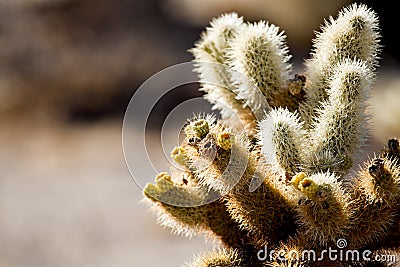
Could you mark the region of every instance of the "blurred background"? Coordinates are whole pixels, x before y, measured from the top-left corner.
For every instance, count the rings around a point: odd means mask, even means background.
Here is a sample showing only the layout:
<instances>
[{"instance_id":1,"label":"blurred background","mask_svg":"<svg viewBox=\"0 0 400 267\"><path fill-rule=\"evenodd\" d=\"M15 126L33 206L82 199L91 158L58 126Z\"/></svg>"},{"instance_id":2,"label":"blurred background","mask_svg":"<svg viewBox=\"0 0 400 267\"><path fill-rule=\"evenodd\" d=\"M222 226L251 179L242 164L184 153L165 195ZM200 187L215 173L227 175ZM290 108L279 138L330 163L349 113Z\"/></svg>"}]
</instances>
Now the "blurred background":
<instances>
[{"instance_id":1,"label":"blurred background","mask_svg":"<svg viewBox=\"0 0 400 267\"><path fill-rule=\"evenodd\" d=\"M116 0L0 0L0 266L16 267L25 266L97 266L180 266L191 259L194 253L210 249L211 245L198 238L190 240L173 235L156 224L156 219L141 202L141 190L132 179L125 165L121 142L121 131L124 112L135 90L152 75L168 66L192 60L187 51L199 37L200 33L212 18L224 12L235 11L250 21L265 19L285 30L296 71L301 72L303 59L308 57L314 32L328 15L335 16L342 6L354 1L286 0ZM399 42L396 38L397 28L395 1L364 1L378 13L383 31L383 52L377 82L371 97L371 120L375 126L369 141L372 149L381 147L387 137L400 136L400 111ZM197 85L192 85L169 95L168 101L160 101L148 127L150 135L159 144L159 129L168 112L181 102L201 95L197 90ZM165 142L175 143L179 129L170 133L171 139ZM136 166L141 173L150 172L152 166ZM141 138L142 128L130 131L137 138ZM161 160L162 155L155 155L151 160Z\"/></svg>"}]
</instances>

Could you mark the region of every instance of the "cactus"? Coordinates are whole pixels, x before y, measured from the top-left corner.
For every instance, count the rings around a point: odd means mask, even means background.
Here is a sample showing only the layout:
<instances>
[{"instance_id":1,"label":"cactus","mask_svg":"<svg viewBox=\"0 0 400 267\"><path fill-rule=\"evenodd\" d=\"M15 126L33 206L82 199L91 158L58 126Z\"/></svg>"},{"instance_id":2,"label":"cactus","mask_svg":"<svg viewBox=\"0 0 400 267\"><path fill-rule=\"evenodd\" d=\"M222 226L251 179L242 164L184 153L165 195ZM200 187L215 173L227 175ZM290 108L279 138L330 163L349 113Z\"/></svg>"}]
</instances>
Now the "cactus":
<instances>
[{"instance_id":1,"label":"cactus","mask_svg":"<svg viewBox=\"0 0 400 267\"><path fill-rule=\"evenodd\" d=\"M276 251L289 251L293 254L301 255L312 250L317 254L324 250L343 248L357 254L367 250L373 253L400 253L400 148L397 139L390 139L387 146L355 173L349 173L368 134L366 101L374 81L380 48L378 19L375 13L363 4L352 4L341 11L335 20L332 16L317 35L310 58L306 62L305 73L292 75L285 35L277 27L266 22L249 23L234 13L226 14L214 19L191 51L205 96L221 113L221 121L212 116L197 116L189 120L185 129L186 139L172 151L171 156L181 168L172 165L171 174L162 173L157 176L154 184L148 184L144 190L145 198L159 216L161 224L172 228L173 232L189 235L205 234L207 239L219 239L221 247L196 257L188 266L198 267L207 266L378 266L365 258L357 259L293 259L287 254L281 257L260 257L263 248ZM243 124L242 130L236 124ZM379 266L389 266L381 262Z\"/></svg>"}]
</instances>

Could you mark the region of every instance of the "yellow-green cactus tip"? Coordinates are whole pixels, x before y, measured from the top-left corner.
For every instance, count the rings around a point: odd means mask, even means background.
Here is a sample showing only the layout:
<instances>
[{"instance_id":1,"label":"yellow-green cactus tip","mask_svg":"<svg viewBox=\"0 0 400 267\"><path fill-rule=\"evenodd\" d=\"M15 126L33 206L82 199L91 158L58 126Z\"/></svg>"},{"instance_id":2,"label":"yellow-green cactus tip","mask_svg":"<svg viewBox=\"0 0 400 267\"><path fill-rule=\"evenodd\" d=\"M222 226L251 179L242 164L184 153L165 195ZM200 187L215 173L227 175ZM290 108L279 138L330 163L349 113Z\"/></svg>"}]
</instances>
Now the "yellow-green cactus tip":
<instances>
[{"instance_id":1,"label":"yellow-green cactus tip","mask_svg":"<svg viewBox=\"0 0 400 267\"><path fill-rule=\"evenodd\" d=\"M143 191L143 194L147 197L151 199L154 199L159 197L161 193L167 192L168 191L174 187L171 177L168 173L164 172L162 172L158 174L157 175L155 179L155 184L149 183L146 185Z\"/></svg>"},{"instance_id":2,"label":"yellow-green cactus tip","mask_svg":"<svg viewBox=\"0 0 400 267\"><path fill-rule=\"evenodd\" d=\"M152 199L157 198L160 192L159 188L155 185L150 183L148 183L143 190L143 193L145 197Z\"/></svg>"},{"instance_id":3,"label":"yellow-green cactus tip","mask_svg":"<svg viewBox=\"0 0 400 267\"><path fill-rule=\"evenodd\" d=\"M217 145L223 149L226 150L230 150L232 146L231 138L231 134L227 132L221 132L223 133L219 133L217 139Z\"/></svg>"},{"instance_id":4,"label":"yellow-green cactus tip","mask_svg":"<svg viewBox=\"0 0 400 267\"><path fill-rule=\"evenodd\" d=\"M171 177L168 173L164 172L160 172L162 173L157 174L155 180L157 182L158 182L162 180L164 180L172 182Z\"/></svg>"},{"instance_id":5,"label":"yellow-green cactus tip","mask_svg":"<svg viewBox=\"0 0 400 267\"><path fill-rule=\"evenodd\" d=\"M157 175L155 180L156 182L157 189L159 193L163 193L168 191L174 187L174 185L170 175L169 174L165 172L162 172Z\"/></svg>"},{"instance_id":6,"label":"yellow-green cactus tip","mask_svg":"<svg viewBox=\"0 0 400 267\"><path fill-rule=\"evenodd\" d=\"M196 136L201 139L205 137L209 132L209 126L208 122L204 119L199 119L197 120L192 122L187 126L185 128L185 132L188 137L195 136Z\"/></svg>"},{"instance_id":7,"label":"yellow-green cactus tip","mask_svg":"<svg viewBox=\"0 0 400 267\"><path fill-rule=\"evenodd\" d=\"M174 161L183 166L186 166L187 164L187 158L186 151L180 146L176 147L171 151L171 157Z\"/></svg>"},{"instance_id":8,"label":"yellow-green cactus tip","mask_svg":"<svg viewBox=\"0 0 400 267\"><path fill-rule=\"evenodd\" d=\"M306 174L303 172L301 172L297 174L292 178L291 183L296 189L301 189L299 188L299 184L305 177L306 179Z\"/></svg>"},{"instance_id":9,"label":"yellow-green cactus tip","mask_svg":"<svg viewBox=\"0 0 400 267\"><path fill-rule=\"evenodd\" d=\"M184 130L187 137L190 137L194 135L193 132L194 134L193 126L190 124L186 126Z\"/></svg>"},{"instance_id":10,"label":"yellow-green cactus tip","mask_svg":"<svg viewBox=\"0 0 400 267\"><path fill-rule=\"evenodd\" d=\"M309 178L303 178L299 183L299 189L309 197L311 198L314 197L316 193L319 189L318 185L311 179Z\"/></svg>"}]
</instances>

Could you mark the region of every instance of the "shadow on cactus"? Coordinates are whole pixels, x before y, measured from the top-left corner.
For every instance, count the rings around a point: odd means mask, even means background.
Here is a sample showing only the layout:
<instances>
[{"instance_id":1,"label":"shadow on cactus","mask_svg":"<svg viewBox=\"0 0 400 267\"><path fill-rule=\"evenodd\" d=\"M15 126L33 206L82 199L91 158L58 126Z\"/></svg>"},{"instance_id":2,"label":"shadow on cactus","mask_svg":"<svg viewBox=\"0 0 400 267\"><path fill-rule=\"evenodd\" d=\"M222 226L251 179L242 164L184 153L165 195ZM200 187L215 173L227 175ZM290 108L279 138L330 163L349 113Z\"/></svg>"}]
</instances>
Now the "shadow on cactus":
<instances>
[{"instance_id":1,"label":"shadow on cactus","mask_svg":"<svg viewBox=\"0 0 400 267\"><path fill-rule=\"evenodd\" d=\"M197 257L189 266L388 266L394 262L372 262L374 255L400 252L400 185L399 142L393 138L377 157L368 162L355 174L347 175L359 155L368 131L366 103L375 75L380 48L378 19L375 13L362 4L352 4L341 11L337 17L326 21L314 41L310 58L306 60L304 74L292 74L289 51L285 42L285 36L277 27L266 22L248 23L234 13L226 14L214 19L191 51L200 80L208 80L200 86L206 97L221 114L221 121L211 116L198 116L190 120L185 129L186 138L181 145L172 151L171 156L181 168L172 168L172 174L162 173L157 176L154 184L148 184L144 190L144 195L158 215L161 224L172 228L173 232L188 235L205 234L207 238L219 240L221 248ZM260 258L260 251L265 248L271 251L292 252L300 257L294 258L287 253L272 253ZM322 253L329 249L343 249L336 259ZM209 201L210 194L216 196L215 201ZM365 251L370 252L365 258Z\"/></svg>"}]
</instances>

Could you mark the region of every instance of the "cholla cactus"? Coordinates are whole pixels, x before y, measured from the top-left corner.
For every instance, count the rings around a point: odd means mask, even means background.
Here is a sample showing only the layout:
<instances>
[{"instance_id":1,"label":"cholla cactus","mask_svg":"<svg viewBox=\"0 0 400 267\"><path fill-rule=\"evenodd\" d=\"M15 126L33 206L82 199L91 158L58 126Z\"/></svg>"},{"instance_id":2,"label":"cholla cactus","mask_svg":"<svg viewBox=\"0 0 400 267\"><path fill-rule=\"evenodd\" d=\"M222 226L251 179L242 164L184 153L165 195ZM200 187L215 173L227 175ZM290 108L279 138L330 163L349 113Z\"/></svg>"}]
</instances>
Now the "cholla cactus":
<instances>
[{"instance_id":1,"label":"cholla cactus","mask_svg":"<svg viewBox=\"0 0 400 267\"><path fill-rule=\"evenodd\" d=\"M213 20L191 52L202 82L201 89L206 92L205 97L221 111L222 120L217 120L212 116L198 116L190 120L185 129L186 137L182 144L171 152L171 156L180 166L171 170L172 174L162 173L157 176L154 184L148 184L144 190L144 195L159 216L161 224L172 228L174 232L189 235L206 234L207 238L220 240L221 248L197 257L189 266L378 266L364 258L353 258L367 250L373 253L400 252L400 148L397 139L389 140L388 147L354 174L348 174L350 168L356 160L368 132L367 118L365 112L368 95L374 79L379 49L379 27L375 13L362 4L353 4L341 11L336 19L331 18L317 36L310 59L306 61L305 74L291 77L288 51L283 33L275 26L262 21L254 24L247 23L235 13L227 14ZM265 247L270 250L291 252L302 258L292 259L290 254L260 257ZM350 249L352 257L345 251L335 259L323 257L323 250ZM304 251L310 253L312 249L318 257L303 259Z\"/></svg>"}]
</instances>

